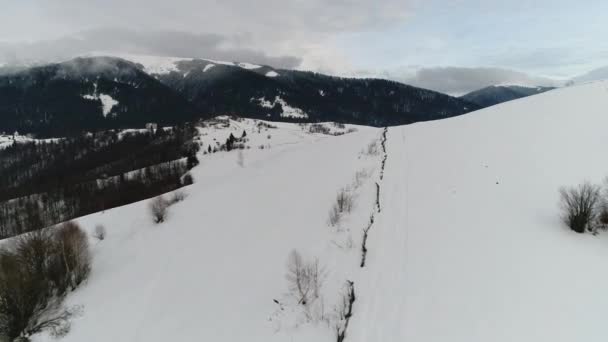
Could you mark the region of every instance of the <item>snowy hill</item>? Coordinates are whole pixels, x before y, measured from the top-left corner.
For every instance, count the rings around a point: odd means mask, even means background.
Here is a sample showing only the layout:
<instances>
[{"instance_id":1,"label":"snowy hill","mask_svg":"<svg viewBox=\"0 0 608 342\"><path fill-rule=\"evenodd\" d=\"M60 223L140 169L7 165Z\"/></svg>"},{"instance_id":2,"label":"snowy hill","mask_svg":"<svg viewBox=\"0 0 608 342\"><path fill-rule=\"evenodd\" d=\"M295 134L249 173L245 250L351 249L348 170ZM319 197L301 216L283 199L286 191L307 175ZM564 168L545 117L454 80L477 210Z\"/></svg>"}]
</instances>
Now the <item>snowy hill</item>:
<instances>
[{"instance_id":1,"label":"snowy hill","mask_svg":"<svg viewBox=\"0 0 608 342\"><path fill-rule=\"evenodd\" d=\"M252 120L201 127L202 139L220 139L246 131L251 147L240 154L234 151L200 156L201 164L192 171L197 182L186 189L187 198L171 207L166 223L153 224L145 201L78 219L88 231L98 224L107 226L107 239L95 243L93 269L89 282L68 297L68 305L82 305L82 315L73 321L72 330L62 341L336 341L336 328L347 322L346 341L473 341L606 341L607 335L604 319L608 304L604 291L608 278L601 268L608 253L606 237L571 233L559 220L557 188L586 180L599 181L608 175L608 161L603 156L608 103L608 82L561 89L499 105L456 118L387 129L345 126L338 136L310 133L311 127L283 123L271 128ZM288 256L296 248L306 260L317 257L325 275L319 296L306 310L290 296L286 279ZM345 211L336 225L331 223L331 211L342 188L352 200L352 210ZM341 315L348 284L353 284L352 315ZM367 251L365 267L360 267L363 249ZM34 341L51 339L40 334Z\"/></svg>"},{"instance_id":2,"label":"snowy hill","mask_svg":"<svg viewBox=\"0 0 608 342\"><path fill-rule=\"evenodd\" d=\"M608 174L608 160L602 158L608 120L608 82L561 89L495 106L462 117L389 130L386 181L393 184L383 201L390 203L370 240L370 251L368 268L359 287L359 304L352 322L352 341L603 341L608 337L603 316L608 310L608 300L604 294L608 278L600 269L608 256L606 236L576 235L560 223L558 207L558 187L566 185L574 185L584 181L601 182Z\"/></svg>"}]
</instances>

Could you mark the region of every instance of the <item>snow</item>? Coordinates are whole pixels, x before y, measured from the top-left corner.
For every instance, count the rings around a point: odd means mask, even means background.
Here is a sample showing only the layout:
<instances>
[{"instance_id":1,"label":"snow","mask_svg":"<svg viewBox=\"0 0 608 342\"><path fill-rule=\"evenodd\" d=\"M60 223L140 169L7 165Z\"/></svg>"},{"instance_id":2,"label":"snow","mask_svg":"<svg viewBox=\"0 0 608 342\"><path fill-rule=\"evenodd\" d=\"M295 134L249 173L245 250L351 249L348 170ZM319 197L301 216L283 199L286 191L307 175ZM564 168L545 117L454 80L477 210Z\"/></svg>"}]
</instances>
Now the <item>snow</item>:
<instances>
[{"instance_id":1,"label":"snow","mask_svg":"<svg viewBox=\"0 0 608 342\"><path fill-rule=\"evenodd\" d=\"M282 108L283 112L281 113L281 117L290 118L308 118L308 114L302 110L291 106L279 96L276 96L273 102L267 100L263 97L258 99L252 99L252 101L258 101L259 105L265 108L272 108L278 104L280 104Z\"/></svg>"},{"instance_id":2,"label":"snow","mask_svg":"<svg viewBox=\"0 0 608 342\"><path fill-rule=\"evenodd\" d=\"M608 81L561 89L505 103L455 118L388 129L385 170L381 179L380 155L362 153L370 143L377 144L382 130L357 126L357 132L336 137L307 133L306 125L217 118L199 128L201 142L200 165L192 170L196 183L184 189L188 198L170 208L167 222L153 225L144 201L77 219L90 232L96 224L104 224L108 232L106 240L93 244L93 270L88 282L67 298L67 305L83 305L83 315L73 320L72 331L60 341L304 341L336 341L331 323L307 323L298 317L298 306L290 303L284 278L286 258L294 247L307 257L317 257L329 273L322 291L328 314L339 300L336 296L345 280L353 280L357 299L346 336L347 342L390 341L440 342L535 341L606 341L605 315L608 311L608 276L602 267L608 256L607 233L580 235L571 232L559 221L558 188L587 180L599 182L608 174L608 160L603 158L608 120ZM336 228L327 224L328 213L339 189L347 187L356 201L352 212ZM238 166L238 151L203 154L205 147L246 130L251 148L243 150L244 167ZM376 217L368 237L366 267L359 268L362 230L373 211ZM379 201L381 210L375 212L376 183L380 185ZM40 334L33 341L52 341L50 337ZM353 180L359 171L366 175L360 183ZM274 301L287 303L282 311Z\"/></svg>"},{"instance_id":3,"label":"snow","mask_svg":"<svg viewBox=\"0 0 608 342\"><path fill-rule=\"evenodd\" d=\"M193 59L191 58L169 57L163 56L139 55L135 54L127 54L121 53L119 54L107 54L114 56L136 63L143 65L145 72L149 74L167 74L171 72L179 72L176 63L180 61L189 61Z\"/></svg>"},{"instance_id":4,"label":"snow","mask_svg":"<svg viewBox=\"0 0 608 342\"><path fill-rule=\"evenodd\" d=\"M101 93L97 94L97 86L95 83L95 92L92 94L88 94L81 96L85 99L90 100L97 100L101 101L102 105L102 113L105 118L111 111L113 107L119 104L120 103L109 95Z\"/></svg>"},{"instance_id":5,"label":"snow","mask_svg":"<svg viewBox=\"0 0 608 342\"><path fill-rule=\"evenodd\" d=\"M600 182L608 173L608 160L597 156L603 155L608 102L608 83L596 84L558 90L503 104L457 118L396 128L389 131L386 179L388 186L381 201L387 205L374 231L370 233L369 262L358 286L359 294L349 341L605 341L608 337L603 316L608 312L608 299L604 293L608 280L605 272L597 271L608 257L606 236L577 235L567 230L559 220L558 187L565 185L574 185L586 180Z\"/></svg>"},{"instance_id":6,"label":"snow","mask_svg":"<svg viewBox=\"0 0 608 342\"><path fill-rule=\"evenodd\" d=\"M215 66L215 64L208 64L203 68L203 72L206 72Z\"/></svg>"},{"instance_id":7,"label":"snow","mask_svg":"<svg viewBox=\"0 0 608 342\"><path fill-rule=\"evenodd\" d=\"M249 63L238 63L238 66L245 69L252 70L261 68L261 66Z\"/></svg>"},{"instance_id":8,"label":"snow","mask_svg":"<svg viewBox=\"0 0 608 342\"><path fill-rule=\"evenodd\" d=\"M187 58L181 57L159 56L122 53L101 52L93 52L86 55L89 56L113 56L127 60L132 62L141 64L143 67L145 72L151 75L158 74L167 74L173 72L182 72L177 68L177 63L183 61L202 60L211 63L205 66L203 70L205 72L216 65L222 65L242 68L248 70L253 70L261 68L263 67L256 64L245 62L238 62L240 63L202 58ZM273 71L266 73L266 76L271 77L279 76L279 74Z\"/></svg>"},{"instance_id":9,"label":"snow","mask_svg":"<svg viewBox=\"0 0 608 342\"><path fill-rule=\"evenodd\" d=\"M9 134L0 134L0 150L12 145L15 140L18 143L23 143L34 142L38 143L59 142L63 138L36 139L28 136L16 134L17 135Z\"/></svg>"},{"instance_id":10,"label":"snow","mask_svg":"<svg viewBox=\"0 0 608 342\"><path fill-rule=\"evenodd\" d=\"M221 121L228 120L222 137L245 128L251 141L270 141L270 148L244 150L245 168L237 165L237 151L200 155L201 164L192 170L196 183L182 190L188 194L185 200L171 207L167 221L159 225L152 224L146 201L79 218L79 223L91 232L96 224L103 224L108 231L105 241L93 242L94 261L91 276L86 284L68 297L66 305L83 305L83 314L72 321L72 331L60 341L143 341L150 342L174 340L189 341L334 341L333 332L325 323L295 325L291 310L280 311L273 300L287 301L285 276L287 256L295 247L305 256L318 256L329 271L326 283L328 313L338 299L337 294L343 283L358 267L359 250L355 247L345 250L336 246L347 232L338 233L327 224L327 214L339 188L350 184L356 170L376 167L378 158L363 158L359 152L370 142L377 138L378 129L357 126L358 132L337 137L306 133L299 125L282 123L257 133L259 121L219 118L216 123L199 129L219 138ZM374 185L370 177L356 192L362 196L358 203L363 219L372 207ZM40 333L33 341L55 341L49 336ZM360 231L353 226L352 235L358 239ZM358 221L356 215L346 223Z\"/></svg>"}]
</instances>

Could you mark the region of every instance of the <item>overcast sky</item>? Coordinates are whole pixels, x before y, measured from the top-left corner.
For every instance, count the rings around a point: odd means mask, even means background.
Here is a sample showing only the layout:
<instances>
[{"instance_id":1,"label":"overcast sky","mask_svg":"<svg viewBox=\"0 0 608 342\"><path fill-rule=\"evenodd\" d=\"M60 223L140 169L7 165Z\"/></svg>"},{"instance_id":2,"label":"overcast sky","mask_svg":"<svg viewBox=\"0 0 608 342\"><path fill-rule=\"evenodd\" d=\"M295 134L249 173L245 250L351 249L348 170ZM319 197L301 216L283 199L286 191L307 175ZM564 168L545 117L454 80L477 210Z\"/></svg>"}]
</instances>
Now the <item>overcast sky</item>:
<instances>
[{"instance_id":1,"label":"overcast sky","mask_svg":"<svg viewBox=\"0 0 608 342\"><path fill-rule=\"evenodd\" d=\"M492 84L520 84L551 85L555 79L568 79L608 64L608 0L325 0L18 0L0 0L0 62L59 59L95 51L197 57L254 62L285 68L297 68L347 76L383 77L454 94L458 94Z\"/></svg>"}]
</instances>

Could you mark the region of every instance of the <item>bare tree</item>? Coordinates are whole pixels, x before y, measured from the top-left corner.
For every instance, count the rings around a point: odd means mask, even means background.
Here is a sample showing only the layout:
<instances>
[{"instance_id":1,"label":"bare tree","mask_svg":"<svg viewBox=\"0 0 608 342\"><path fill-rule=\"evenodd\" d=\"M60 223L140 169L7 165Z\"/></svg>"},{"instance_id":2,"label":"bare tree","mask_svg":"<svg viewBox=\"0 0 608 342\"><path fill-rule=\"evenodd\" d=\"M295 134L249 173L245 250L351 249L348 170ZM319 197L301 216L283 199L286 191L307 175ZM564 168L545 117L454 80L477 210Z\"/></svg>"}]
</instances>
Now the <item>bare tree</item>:
<instances>
[{"instance_id":1,"label":"bare tree","mask_svg":"<svg viewBox=\"0 0 608 342\"><path fill-rule=\"evenodd\" d=\"M600 200L600 190L598 186L586 182L575 187L565 188L560 188L561 205L563 213L563 220L572 230L579 233L583 233L587 230L592 228L592 224L597 214L597 206Z\"/></svg>"},{"instance_id":2,"label":"bare tree","mask_svg":"<svg viewBox=\"0 0 608 342\"><path fill-rule=\"evenodd\" d=\"M69 319L73 314L72 309L63 309L62 302L67 291L72 290L88 276L90 269L90 257L87 236L77 224L69 222L55 229L45 229L22 235L4 244L0 256L0 334L10 338L25 337L45 329L58 336L65 333L69 327Z\"/></svg>"},{"instance_id":3,"label":"bare tree","mask_svg":"<svg viewBox=\"0 0 608 342\"><path fill-rule=\"evenodd\" d=\"M164 198L163 196L158 196L151 201L149 206L151 214L152 214L154 222L158 224L164 222L166 217L169 204Z\"/></svg>"},{"instance_id":4,"label":"bare tree","mask_svg":"<svg viewBox=\"0 0 608 342\"><path fill-rule=\"evenodd\" d=\"M320 296L320 292L325 276L324 270L320 267L318 259L315 259L311 261L305 261L299 253L294 249L289 256L287 267L287 273L286 278L288 282L290 292L296 299L298 304L306 306L312 303Z\"/></svg>"},{"instance_id":5,"label":"bare tree","mask_svg":"<svg viewBox=\"0 0 608 342\"><path fill-rule=\"evenodd\" d=\"M104 240L106 236L106 230L104 226L102 225L96 225L93 233L93 237L100 241Z\"/></svg>"}]
</instances>

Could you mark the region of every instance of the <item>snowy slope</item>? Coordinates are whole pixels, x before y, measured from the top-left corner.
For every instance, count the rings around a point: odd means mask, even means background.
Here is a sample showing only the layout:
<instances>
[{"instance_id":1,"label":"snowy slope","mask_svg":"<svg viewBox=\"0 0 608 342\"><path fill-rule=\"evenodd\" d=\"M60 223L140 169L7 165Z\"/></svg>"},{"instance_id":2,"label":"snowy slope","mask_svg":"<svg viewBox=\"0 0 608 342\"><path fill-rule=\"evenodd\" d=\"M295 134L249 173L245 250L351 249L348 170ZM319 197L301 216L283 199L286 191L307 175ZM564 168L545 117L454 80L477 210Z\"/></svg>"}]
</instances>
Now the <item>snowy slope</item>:
<instances>
[{"instance_id":1,"label":"snowy slope","mask_svg":"<svg viewBox=\"0 0 608 342\"><path fill-rule=\"evenodd\" d=\"M14 135L0 134L0 149L6 148L14 143L15 140L18 143L28 143L33 142L38 143L57 142L61 140L61 138L39 139L35 139L27 136L19 135Z\"/></svg>"},{"instance_id":2,"label":"snowy slope","mask_svg":"<svg viewBox=\"0 0 608 342\"><path fill-rule=\"evenodd\" d=\"M389 133L385 191L382 200L386 205L374 232L370 233L368 263L358 287L359 295L349 341L468 341L606 341L608 337L604 317L608 312L608 298L605 294L608 277L602 270L608 258L607 236L578 235L567 230L559 220L557 204L559 186L577 184L585 180L599 182L608 175L608 159L604 158L608 121L608 82L563 89L499 105L458 118L391 129Z\"/></svg>"},{"instance_id":3,"label":"snowy slope","mask_svg":"<svg viewBox=\"0 0 608 342\"><path fill-rule=\"evenodd\" d=\"M115 56L132 62L141 64L144 68L144 71L150 74L166 74L172 72L179 72L177 64L181 61L191 61L197 58L170 57L164 56L143 55L135 54L115 53L95 52L90 54L92 56ZM253 70L261 68L262 66L246 62L234 62L206 59L200 59L208 62L215 63L206 65L204 70L205 72L212 68L215 64L238 67L249 70Z\"/></svg>"},{"instance_id":4,"label":"snowy slope","mask_svg":"<svg viewBox=\"0 0 608 342\"><path fill-rule=\"evenodd\" d=\"M361 152L370 142L377 141L379 129L347 126L358 130L338 137L307 133L308 125L276 124L276 128L258 127L260 121L220 119L200 129L204 150L208 143L226 139L231 132L238 137L245 129L252 149L243 150L244 167L238 166L238 151L199 155L201 163L192 173L197 183L186 188L187 199L172 206L167 221L159 225L153 224L145 201L84 217L78 220L90 232L96 224L103 224L108 232L106 240L93 243L94 262L91 276L87 284L68 297L68 306L83 306L83 315L73 321L72 330L63 341L309 341L334 341L334 331L323 323L307 324L285 310L281 311L273 299L287 302L286 263L290 251L297 248L304 256L317 256L329 272L326 280L327 312L331 310L343 283L358 269L359 248L340 248L348 231L338 232L327 224L327 215L338 190L352 183L357 170L369 170L369 174L357 191L361 196L356 205L365 216L373 207L373 173L379 158L362 156ZM44 335L34 337L36 341L54 340ZM360 238L359 229L353 229L352 238ZM355 214L346 223L359 219ZM263 143L267 145L262 149L256 147Z\"/></svg>"}]
</instances>

